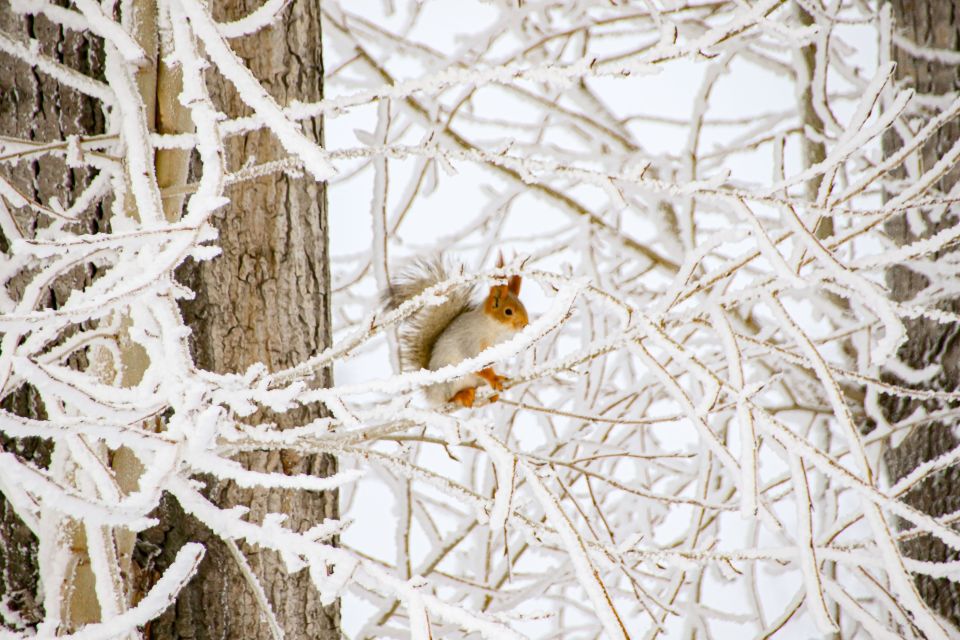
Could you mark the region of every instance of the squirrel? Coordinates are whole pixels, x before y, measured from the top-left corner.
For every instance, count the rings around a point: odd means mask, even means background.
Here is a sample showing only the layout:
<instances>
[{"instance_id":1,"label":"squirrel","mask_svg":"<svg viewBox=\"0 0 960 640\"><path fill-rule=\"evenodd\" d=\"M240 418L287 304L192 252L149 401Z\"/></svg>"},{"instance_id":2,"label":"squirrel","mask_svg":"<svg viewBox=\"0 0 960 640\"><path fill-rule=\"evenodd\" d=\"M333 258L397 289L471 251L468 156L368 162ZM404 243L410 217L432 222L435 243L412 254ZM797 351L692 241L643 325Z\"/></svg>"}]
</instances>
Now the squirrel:
<instances>
[{"instance_id":1,"label":"squirrel","mask_svg":"<svg viewBox=\"0 0 960 640\"><path fill-rule=\"evenodd\" d=\"M485 349L508 339L528 325L528 313L520 299L521 277L516 275L508 278L507 284L491 286L482 304L473 303L475 286L460 286L447 293L445 301L438 305L425 307L415 314L399 332L401 367L407 370L436 370L475 356ZM388 308L395 308L429 288L449 278L448 269L440 257L415 260L391 282L385 297ZM425 390L428 400L435 404L450 402L469 408L473 406L477 387L485 382L496 391L502 390L505 377L497 375L491 366L447 382L430 385ZM496 266L503 267L502 253ZM496 401L499 395L494 395L491 400Z\"/></svg>"}]
</instances>

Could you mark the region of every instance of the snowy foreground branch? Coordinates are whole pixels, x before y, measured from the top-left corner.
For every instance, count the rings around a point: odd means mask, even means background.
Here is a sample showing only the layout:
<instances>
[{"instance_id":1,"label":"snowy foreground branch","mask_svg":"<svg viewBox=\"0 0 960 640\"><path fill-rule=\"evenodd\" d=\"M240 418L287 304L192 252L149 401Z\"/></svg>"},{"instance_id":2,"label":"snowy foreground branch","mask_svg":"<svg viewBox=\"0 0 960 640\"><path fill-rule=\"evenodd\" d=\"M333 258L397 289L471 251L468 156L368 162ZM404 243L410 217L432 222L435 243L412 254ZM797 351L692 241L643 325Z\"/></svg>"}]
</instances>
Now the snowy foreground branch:
<instances>
[{"instance_id":1,"label":"snowy foreground branch","mask_svg":"<svg viewBox=\"0 0 960 640\"><path fill-rule=\"evenodd\" d=\"M235 543L277 551L290 574L306 570L325 604L342 597L348 637L612 638L809 636L838 633L845 638L947 638L951 633L920 597L912 578L920 574L960 581L960 563L918 562L902 555L901 541L929 535L960 551L959 513L934 519L903 502L911 487L960 459L955 450L892 485L883 470L883 451L913 429L943 428L957 416L960 394L923 389L940 368L915 371L896 361L907 317L960 322L937 305L957 294L955 258L932 259L960 237L957 227L897 248L883 235L883 224L902 214L917 233L952 207L957 196L935 188L960 157L960 142L931 167L915 161L920 145L960 114L960 95L919 96L894 85L888 51L866 51L867 42L901 42L886 10L874 16L863 3L817 4L809 26L784 2L532 3L472 6L460 22L443 13L444 4L411 2L378 19L355 12L352 3L323 2L327 99L316 103L278 104L231 47L231 39L281 26L289 3L271 0L246 18L220 25L198 0L159 0L160 35L184 81L179 101L189 111L194 133L151 134L136 77L146 55L106 3L17 0L14 9L105 39L106 76L96 79L40 55L37 44L0 32L0 50L100 104L108 125L104 135L63 140L0 140L0 228L8 246L0 272L0 384L3 399L29 386L42 401L43 419L0 410L0 430L10 443L37 436L55 443L48 467L0 451L0 492L39 541L44 621L29 628L1 602L5 638L61 636L74 533L83 530L102 618L63 638L130 638L174 601L204 556L202 545L188 544L136 605L121 575L120 541L155 524L155 510L165 492L230 545L277 636L269 600ZM330 184L336 335L330 348L285 371L259 366L223 376L196 368L178 301L192 295L173 276L183 262L218 259L213 217L230 200L230 185L278 171ZM459 284L485 286L521 272L532 322L518 337L441 372L391 370L400 323ZM202 494L198 473L252 488L342 492L342 517L296 533L278 512L255 523L243 508L221 509ZM470 268L391 312L376 297L405 258L440 252ZM8 168L56 157L96 175L74 202L41 201L9 178ZM483 390L475 410L426 406L419 389L493 364L512 370L499 403ZM245 450L336 455L342 471L330 477L254 472L232 458ZM266 163L228 157L229 138L260 129L271 132L288 156ZM153 163L163 149L191 149L197 165L189 184L163 191ZM883 277L893 264L927 275L931 284L912 301L891 300ZM236 119L219 112L204 85L214 67L254 115ZM262 408L281 413L321 405L330 417L285 429L253 420ZM56 309L46 305L50 289L93 264L98 275ZM82 233L77 224L85 210L103 202L110 210L109 232ZM133 489L121 484L114 461L121 450L143 469ZM148 363L137 381L125 382L123 351L141 347ZM890 423L880 406L889 397L918 402L910 418ZM304 122L325 116L326 147L304 135ZM896 155L882 156L879 137L894 129L905 142ZM334 365L335 386L313 388L316 371ZM503 269L488 268L498 250L516 258ZM164 212L170 198L185 197L184 211Z\"/></svg>"}]
</instances>

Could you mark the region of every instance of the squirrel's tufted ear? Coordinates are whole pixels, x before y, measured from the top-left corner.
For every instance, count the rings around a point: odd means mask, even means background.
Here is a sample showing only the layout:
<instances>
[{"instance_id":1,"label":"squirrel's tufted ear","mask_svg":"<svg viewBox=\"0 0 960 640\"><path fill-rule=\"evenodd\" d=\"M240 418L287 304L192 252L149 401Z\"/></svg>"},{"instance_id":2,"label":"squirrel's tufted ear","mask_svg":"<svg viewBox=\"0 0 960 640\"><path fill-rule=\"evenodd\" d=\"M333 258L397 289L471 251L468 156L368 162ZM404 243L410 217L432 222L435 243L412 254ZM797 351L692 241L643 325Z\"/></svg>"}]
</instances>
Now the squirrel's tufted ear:
<instances>
[{"instance_id":1,"label":"squirrel's tufted ear","mask_svg":"<svg viewBox=\"0 0 960 640\"><path fill-rule=\"evenodd\" d=\"M490 288L486 301L486 305L491 311L499 308L503 298L507 295L507 288L502 285L495 285Z\"/></svg>"},{"instance_id":2,"label":"squirrel's tufted ear","mask_svg":"<svg viewBox=\"0 0 960 640\"><path fill-rule=\"evenodd\" d=\"M519 295L522 280L520 276L510 276L508 280L507 290L514 295ZM504 257L502 251L499 251L496 266L498 268L502 268L505 264Z\"/></svg>"}]
</instances>

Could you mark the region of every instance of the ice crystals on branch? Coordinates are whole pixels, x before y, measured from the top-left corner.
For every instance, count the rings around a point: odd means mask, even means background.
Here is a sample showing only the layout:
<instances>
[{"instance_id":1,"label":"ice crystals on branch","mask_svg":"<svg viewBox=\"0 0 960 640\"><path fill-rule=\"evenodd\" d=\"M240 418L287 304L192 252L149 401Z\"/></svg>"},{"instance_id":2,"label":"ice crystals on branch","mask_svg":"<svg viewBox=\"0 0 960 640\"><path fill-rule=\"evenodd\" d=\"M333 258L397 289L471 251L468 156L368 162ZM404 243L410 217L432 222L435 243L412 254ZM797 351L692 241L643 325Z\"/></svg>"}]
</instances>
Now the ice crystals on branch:
<instances>
[{"instance_id":1,"label":"ice crystals on branch","mask_svg":"<svg viewBox=\"0 0 960 640\"><path fill-rule=\"evenodd\" d=\"M107 73L96 80L50 57L36 40L0 33L0 51L99 103L108 129L102 135L50 141L0 140L0 226L8 246L0 270L0 382L3 398L29 384L47 409L42 419L0 411L0 430L9 439L48 438L58 452L49 467L0 451L0 491L41 542L45 585L62 582L71 556L65 532L82 529L89 538L96 593L112 618L60 638L126 637L163 611L195 572L204 549L188 543L141 602L125 608L111 536L145 529L165 492L226 542L243 570L243 545L277 552L290 573L306 571L325 604L343 598L349 634L387 637L555 637L570 630L588 637L757 636L839 633L851 637L945 637L944 627L914 589L915 574L958 580L957 562L915 562L902 554L899 543L922 534L960 550L960 536L948 520L923 514L903 499L913 486L959 460L952 450L891 484L878 464L884 447L910 431L955 418L960 393L914 388L943 373L936 366L914 371L897 359L906 317L956 323L957 315L936 306L960 291L953 262L932 259L957 241L956 226L894 248L880 229L903 212L915 232L957 204L936 187L960 159L960 141L927 166L916 159L926 144L960 115L960 98L898 91L885 53L864 72L854 41L858 24L920 58L949 63L955 54L918 47L893 30L889 9L849 3L827 8L801 1L809 25L781 2L484 4L485 19L444 22L452 38L422 38L441 3L397 3L397 19L359 15L349 3L321 2L328 81L321 101L278 103L235 50L230 39L283 26L284 13L301 0L268 0L246 17L219 25L201 0L162 0L157 6L167 64L178 67L194 134L152 132L136 77L147 53L103 4L81 0L68 9L40 0L13 0L13 9L103 40ZM186 260L215 260L220 251L211 218L229 201L229 185L281 172L294 180L330 181L336 321L333 345L281 371L260 364L227 375L203 371L194 362L178 300L193 295L173 275ZM389 371L391 333L422 309L442 304L457 287L498 283L522 273L532 321L512 338L436 371ZM344 515L300 531L280 512L255 521L246 507L221 509L203 495L200 473L252 488L342 492ZM471 267L387 312L370 294L390 281L393 259L431 253L458 255ZM510 368L498 402L483 391L474 410L424 406L421 389L493 366ZM11 177L20 164L52 162L93 176L73 201L43 200ZM234 458L246 451L335 454L342 470L329 477L250 470ZM274 134L287 155L261 163L230 156L230 138L253 130ZM154 163L164 149L194 154L193 184L162 190ZM928 277L932 284L910 301L891 300L882 278L897 263ZM228 119L211 100L205 82L212 70L226 78L254 115ZM122 448L144 467L135 490L124 491L108 460ZM55 308L44 303L50 289L93 264L97 276ZM330 417L281 429L266 416L295 412L322 402ZM55 637L59 624L59 591L49 589L37 637ZM124 348L141 349L149 363L138 380L124 381ZM882 415L881 396L917 403L899 423ZM347 221L370 231L370 247L343 249L358 238L335 236ZM85 211L109 207L109 231L80 229ZM309 138L305 120L325 116L327 145ZM892 129L904 140L901 149L883 158L878 141ZM316 372L333 365L340 382L317 388ZM272 630L269 596L247 571ZM689 104L675 104L687 72L694 78ZM732 112L724 101L731 90L752 96ZM488 268L499 250L519 256L500 268ZM165 211L176 196L186 198L182 213ZM360 183L362 207L346 204ZM908 178L890 178L906 162Z\"/></svg>"}]
</instances>

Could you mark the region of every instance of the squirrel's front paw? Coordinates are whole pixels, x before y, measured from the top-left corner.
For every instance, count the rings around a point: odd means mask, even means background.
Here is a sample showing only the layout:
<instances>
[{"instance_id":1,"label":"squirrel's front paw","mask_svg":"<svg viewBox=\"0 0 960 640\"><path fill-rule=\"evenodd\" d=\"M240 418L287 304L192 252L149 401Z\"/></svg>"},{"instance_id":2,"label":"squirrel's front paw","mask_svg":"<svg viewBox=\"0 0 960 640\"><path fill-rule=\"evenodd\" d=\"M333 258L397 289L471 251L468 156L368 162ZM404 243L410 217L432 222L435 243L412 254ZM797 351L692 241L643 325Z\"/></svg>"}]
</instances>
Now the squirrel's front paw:
<instances>
[{"instance_id":1,"label":"squirrel's front paw","mask_svg":"<svg viewBox=\"0 0 960 640\"><path fill-rule=\"evenodd\" d=\"M462 406L466 408L472 408L475 400L476 387L470 387L459 390L448 401Z\"/></svg>"},{"instance_id":2,"label":"squirrel's front paw","mask_svg":"<svg viewBox=\"0 0 960 640\"><path fill-rule=\"evenodd\" d=\"M496 391L502 391L504 382L510 380L506 377L497 375L491 367L488 367L476 373L487 382L491 388L492 388Z\"/></svg>"}]
</instances>

